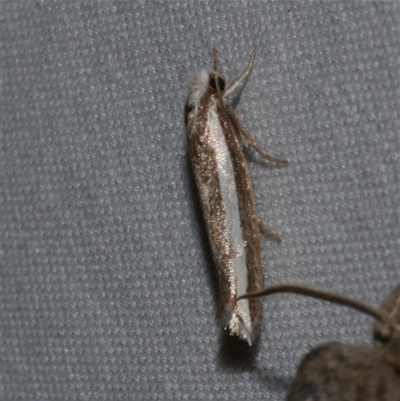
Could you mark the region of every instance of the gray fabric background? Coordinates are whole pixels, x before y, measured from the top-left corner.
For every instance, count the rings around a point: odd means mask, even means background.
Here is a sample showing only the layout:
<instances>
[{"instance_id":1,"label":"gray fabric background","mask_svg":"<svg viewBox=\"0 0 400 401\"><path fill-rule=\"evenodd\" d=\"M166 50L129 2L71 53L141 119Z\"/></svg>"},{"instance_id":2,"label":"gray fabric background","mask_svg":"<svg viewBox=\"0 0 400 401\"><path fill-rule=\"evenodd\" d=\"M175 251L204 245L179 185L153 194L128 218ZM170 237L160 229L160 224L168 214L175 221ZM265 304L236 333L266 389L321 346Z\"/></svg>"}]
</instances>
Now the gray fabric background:
<instances>
[{"instance_id":1,"label":"gray fabric background","mask_svg":"<svg viewBox=\"0 0 400 401\"><path fill-rule=\"evenodd\" d=\"M183 114L187 74L202 66L211 67L211 49L216 46L228 77L235 78L247 63L253 46L258 45L256 64L239 97L234 98L237 114L269 154L289 159L289 167L277 168L262 162L251 151L247 153L260 215L283 239L281 246L263 237L262 246L266 283L285 281L311 283L352 295L377 306L399 280L399 141L400 15L398 2L325 1L143 2L49 2L16 1L3 3L1 20L2 122L2 356L2 400L283 400L302 354L320 342L334 340L370 345L372 320L353 311L293 295L277 295L265 300L261 340L252 350L225 337L215 321L218 292L216 278L187 154Z\"/></svg>"}]
</instances>

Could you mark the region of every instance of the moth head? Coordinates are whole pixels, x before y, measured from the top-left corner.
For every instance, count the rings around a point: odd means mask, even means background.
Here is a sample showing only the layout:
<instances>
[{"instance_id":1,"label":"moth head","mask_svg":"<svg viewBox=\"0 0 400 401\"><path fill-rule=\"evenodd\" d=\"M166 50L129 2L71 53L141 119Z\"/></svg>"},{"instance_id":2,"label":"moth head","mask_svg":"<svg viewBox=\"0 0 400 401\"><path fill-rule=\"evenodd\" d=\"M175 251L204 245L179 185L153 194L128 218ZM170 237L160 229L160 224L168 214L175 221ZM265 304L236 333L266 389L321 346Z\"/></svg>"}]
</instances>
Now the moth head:
<instances>
[{"instance_id":1,"label":"moth head","mask_svg":"<svg viewBox=\"0 0 400 401\"><path fill-rule=\"evenodd\" d=\"M189 92L187 102L189 104L200 104L202 96L205 94L213 94L217 92L217 82L221 93L225 90L227 86L227 81L226 76L222 73L218 71L212 70L201 69L191 74L188 78L188 82Z\"/></svg>"},{"instance_id":2,"label":"moth head","mask_svg":"<svg viewBox=\"0 0 400 401\"><path fill-rule=\"evenodd\" d=\"M225 75L219 72L215 71L211 71L209 74L209 81L208 83L209 87L216 91L217 91L217 82L218 84L219 89L222 93L225 90L226 86L227 80Z\"/></svg>"}]
</instances>

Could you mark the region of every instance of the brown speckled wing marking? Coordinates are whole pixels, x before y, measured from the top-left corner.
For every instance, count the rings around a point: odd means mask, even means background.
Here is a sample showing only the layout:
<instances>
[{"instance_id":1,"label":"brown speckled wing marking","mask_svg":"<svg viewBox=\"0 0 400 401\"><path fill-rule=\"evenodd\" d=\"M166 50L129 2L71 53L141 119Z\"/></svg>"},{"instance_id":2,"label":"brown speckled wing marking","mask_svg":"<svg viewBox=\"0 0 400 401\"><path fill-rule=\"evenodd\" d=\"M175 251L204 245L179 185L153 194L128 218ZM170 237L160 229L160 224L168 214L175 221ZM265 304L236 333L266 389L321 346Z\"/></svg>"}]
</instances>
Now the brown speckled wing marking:
<instances>
[{"instance_id":1,"label":"brown speckled wing marking","mask_svg":"<svg viewBox=\"0 0 400 401\"><path fill-rule=\"evenodd\" d=\"M222 229L225 219L224 207L220 190L214 151L210 146L209 135L205 120L206 115L199 115L197 122L190 139L189 144L189 150L191 157L193 169L200 198L203 215L209 235L211 236L210 243L213 250L213 255L219 255L219 259L215 261L218 265L219 281L224 283L229 281L229 271L223 267L228 266L232 256L232 250L228 245ZM220 305L230 303L230 294L224 286L220 284Z\"/></svg>"}]
</instances>

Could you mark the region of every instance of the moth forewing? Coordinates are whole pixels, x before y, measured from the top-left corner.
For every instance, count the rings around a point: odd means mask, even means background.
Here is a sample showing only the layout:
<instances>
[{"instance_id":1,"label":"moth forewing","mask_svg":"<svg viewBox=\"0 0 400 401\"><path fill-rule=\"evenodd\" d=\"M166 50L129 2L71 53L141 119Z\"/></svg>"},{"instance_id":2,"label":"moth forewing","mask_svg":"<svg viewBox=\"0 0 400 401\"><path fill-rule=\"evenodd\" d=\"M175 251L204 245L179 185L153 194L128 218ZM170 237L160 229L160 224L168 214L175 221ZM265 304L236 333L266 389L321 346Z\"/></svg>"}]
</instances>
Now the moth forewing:
<instances>
[{"instance_id":1,"label":"moth forewing","mask_svg":"<svg viewBox=\"0 0 400 401\"><path fill-rule=\"evenodd\" d=\"M201 69L189 78L189 93L185 107L185 122L192 166L200 198L201 206L208 233L214 260L218 271L220 290L219 310L217 316L229 333L247 341L251 345L257 336L261 317L261 303L259 299L243 300L236 299L245 293L261 289L263 284L263 272L261 259L259 229L259 219L255 209L252 189L249 175L242 149L241 134L257 152L257 147L229 104L225 97L238 89L250 70L255 56L254 51L250 62L240 77L229 86L224 74L218 70L208 71ZM214 55L214 66L218 69L218 62L215 50ZM273 158L268 157L274 161L283 162Z\"/></svg>"}]
</instances>

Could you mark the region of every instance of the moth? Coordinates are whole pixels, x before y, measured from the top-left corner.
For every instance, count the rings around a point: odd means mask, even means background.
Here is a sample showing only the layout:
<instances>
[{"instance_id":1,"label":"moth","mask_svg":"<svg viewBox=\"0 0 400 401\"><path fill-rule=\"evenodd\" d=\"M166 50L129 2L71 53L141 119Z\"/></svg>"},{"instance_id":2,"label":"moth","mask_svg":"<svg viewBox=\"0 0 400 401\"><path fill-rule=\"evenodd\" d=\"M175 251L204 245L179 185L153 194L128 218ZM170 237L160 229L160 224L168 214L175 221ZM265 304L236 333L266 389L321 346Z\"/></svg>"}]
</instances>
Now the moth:
<instances>
[{"instance_id":1,"label":"moth","mask_svg":"<svg viewBox=\"0 0 400 401\"><path fill-rule=\"evenodd\" d=\"M311 296L355 308L376 318L373 333L375 341L375 348L330 342L317 346L303 357L286 401L400 401L400 284L387 296L380 309L376 309L357 300L327 291L306 286L290 284L278 284L254 293L243 296L256 297L282 292L291 292Z\"/></svg>"},{"instance_id":2,"label":"moth","mask_svg":"<svg viewBox=\"0 0 400 401\"><path fill-rule=\"evenodd\" d=\"M276 164L286 164L287 161L274 158L263 152L239 119L226 98L237 91L249 74L255 58L255 49L247 66L238 79L229 84L226 77L219 67L217 52L213 49L214 70L201 69L189 77L189 91L185 107L185 123L191 162L200 198L201 207L206 226L214 260L218 271L220 298L217 317L230 334L245 340L251 345L257 336L261 317L261 303L259 299L237 301L238 296L263 288L263 271L260 248L260 228L273 238L279 242L280 238L262 223L256 211L251 183L243 152L242 139L263 158Z\"/></svg>"}]
</instances>

